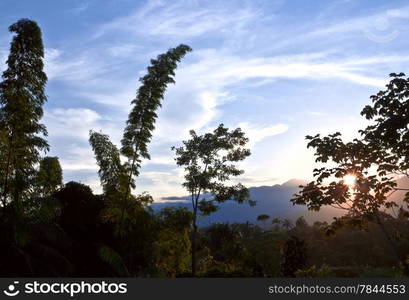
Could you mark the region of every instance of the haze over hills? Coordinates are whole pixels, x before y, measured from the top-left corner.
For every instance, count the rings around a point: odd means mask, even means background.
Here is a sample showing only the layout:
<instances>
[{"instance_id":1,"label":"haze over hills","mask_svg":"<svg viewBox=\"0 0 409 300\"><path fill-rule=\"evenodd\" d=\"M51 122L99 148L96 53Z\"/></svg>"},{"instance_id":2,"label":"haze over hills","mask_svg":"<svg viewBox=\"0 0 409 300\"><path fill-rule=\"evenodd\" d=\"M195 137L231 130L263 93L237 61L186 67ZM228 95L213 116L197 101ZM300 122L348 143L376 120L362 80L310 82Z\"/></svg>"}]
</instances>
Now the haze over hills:
<instances>
[{"instance_id":1,"label":"haze over hills","mask_svg":"<svg viewBox=\"0 0 409 300\"><path fill-rule=\"evenodd\" d=\"M200 217L199 224L202 226L217 222L249 222L256 223L257 216L261 214L268 214L272 217L284 217L293 219L299 216L305 209L301 206L294 206L290 201L291 197L299 190L299 186L308 183L304 180L292 179L280 185L278 184L271 186L249 187L250 200L254 200L258 203L252 207L247 204L238 204L232 201L222 203L220 208L217 212L206 217ZM169 197L163 198L167 202L153 203L152 207L155 211L167 206L184 206L190 209L191 203L188 195L183 197Z\"/></svg>"},{"instance_id":2,"label":"haze over hills","mask_svg":"<svg viewBox=\"0 0 409 300\"><path fill-rule=\"evenodd\" d=\"M199 225L204 226L218 222L227 222L231 223L238 222L246 222L257 223L257 217L261 214L268 214L272 218L278 217L281 218L287 218L294 220L302 216L310 223L317 221L324 221L331 222L333 218L341 216L345 211L330 207L324 207L318 212L308 211L305 206L293 205L290 201L293 195L299 191L299 186L307 183L307 181L299 179L292 179L280 185L253 187L249 187L250 199L254 200L258 203L252 207L247 204L238 204L232 201L228 201L220 205L221 207L217 212L206 217L199 217ZM154 203L150 206L156 211L165 207L174 206L191 208L191 204L189 196L181 197L168 197L162 199L167 201L165 202ZM398 191L391 195L391 200L401 203L406 191ZM402 178L397 181L399 188L409 188L409 178Z\"/></svg>"}]
</instances>

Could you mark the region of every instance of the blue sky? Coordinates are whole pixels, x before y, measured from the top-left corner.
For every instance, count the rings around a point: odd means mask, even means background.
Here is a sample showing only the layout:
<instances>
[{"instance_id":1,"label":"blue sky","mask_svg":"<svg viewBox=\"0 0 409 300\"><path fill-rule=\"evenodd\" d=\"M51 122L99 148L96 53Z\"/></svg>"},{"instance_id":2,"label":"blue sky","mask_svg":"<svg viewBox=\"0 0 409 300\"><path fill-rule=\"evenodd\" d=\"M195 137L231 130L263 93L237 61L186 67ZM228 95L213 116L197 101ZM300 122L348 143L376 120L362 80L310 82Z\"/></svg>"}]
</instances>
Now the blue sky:
<instances>
[{"instance_id":1,"label":"blue sky","mask_svg":"<svg viewBox=\"0 0 409 300\"><path fill-rule=\"evenodd\" d=\"M181 43L190 45L194 49L177 68L176 85L170 86L160 111L154 136L149 148L152 159L143 163L141 175L137 180L137 192L148 191L157 199L164 196L185 194L181 187L183 171L175 165L170 147L187 138L190 128L204 133L223 123L230 127L241 127L249 136L252 156L240 165L246 170L240 180L249 186L270 185L284 182L292 178L311 179L314 162L313 153L306 149L305 135L341 131L350 139L367 123L358 113L369 101L369 96L383 88L391 72L408 72L409 62L408 38L409 24L409 4L405 1L289 1L282 0L260 1L144 1L126 0L106 1L102 0L24 1L0 0L0 71L4 70L11 35L7 31L8 26L21 18L30 18L38 22L42 29L46 52L46 69L49 79L47 87L48 100L43 121L47 125L51 150L48 154L59 157L63 167L65 181L76 180L89 184L95 191L100 191L97 169L88 140L88 130L103 130L118 146L132 100L150 59Z\"/></svg>"}]
</instances>

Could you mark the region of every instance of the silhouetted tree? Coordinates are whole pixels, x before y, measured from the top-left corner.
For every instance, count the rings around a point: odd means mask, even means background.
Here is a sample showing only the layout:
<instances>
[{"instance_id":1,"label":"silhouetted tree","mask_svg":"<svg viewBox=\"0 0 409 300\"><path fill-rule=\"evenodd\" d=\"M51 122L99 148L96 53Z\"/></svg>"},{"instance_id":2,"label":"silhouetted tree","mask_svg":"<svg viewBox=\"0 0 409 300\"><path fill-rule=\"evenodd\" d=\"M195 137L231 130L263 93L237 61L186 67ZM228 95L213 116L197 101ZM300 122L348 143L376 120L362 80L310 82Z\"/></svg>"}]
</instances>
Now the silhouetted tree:
<instances>
[{"instance_id":1,"label":"silhouetted tree","mask_svg":"<svg viewBox=\"0 0 409 300\"><path fill-rule=\"evenodd\" d=\"M49 196L58 190L62 185L63 176L62 173L62 169L59 162L58 157L45 157L41 159L38 173L37 173L35 182L36 186L36 191L39 195L44 196Z\"/></svg>"},{"instance_id":2,"label":"silhouetted tree","mask_svg":"<svg viewBox=\"0 0 409 300\"><path fill-rule=\"evenodd\" d=\"M192 213L185 208L168 207L161 210L157 216L158 224L157 236L152 246L152 264L155 270L155 275L162 277L174 277L188 273L189 267L190 253L191 245L189 235L192 219Z\"/></svg>"},{"instance_id":3,"label":"silhouetted tree","mask_svg":"<svg viewBox=\"0 0 409 300\"><path fill-rule=\"evenodd\" d=\"M290 219L286 218L282 221L282 226L287 230L291 229L293 227L293 223Z\"/></svg>"},{"instance_id":4,"label":"silhouetted tree","mask_svg":"<svg viewBox=\"0 0 409 300\"><path fill-rule=\"evenodd\" d=\"M151 139L154 126L157 116L156 111L161 105L162 100L168 84L174 83L174 76L177 63L192 49L188 46L182 44L177 47L169 49L165 54L161 54L156 59L151 59L151 65L147 68L148 74L139 79L142 84L139 88L135 99L131 102L134 106L129 115L121 142L122 146L120 150L123 155L127 158L127 163L121 164L119 152L115 145L110 141L108 136L102 133L90 132L90 142L100 168L99 173L105 194L117 202L116 207L121 207L120 219L118 225L121 232L125 216L126 210L129 205L131 189L135 187L133 176L138 176L140 165L142 159L150 159L147 147ZM146 195L140 195L137 199L146 200Z\"/></svg>"},{"instance_id":5,"label":"silhouetted tree","mask_svg":"<svg viewBox=\"0 0 409 300\"><path fill-rule=\"evenodd\" d=\"M56 192L51 199L54 199L58 205L57 210L58 212L57 225L66 236L59 242L64 242L65 245L61 252L71 264L70 276L130 276L124 260L116 249L122 249L121 246L115 238L114 229L110 224L101 220L101 214L104 209L106 204L102 196L93 195L92 191L89 186L75 182L68 182L65 186Z\"/></svg>"},{"instance_id":6,"label":"silhouetted tree","mask_svg":"<svg viewBox=\"0 0 409 300\"><path fill-rule=\"evenodd\" d=\"M27 199L35 172L35 166L40 160L39 150L48 150L48 144L39 134L47 135L46 127L39 122L43 114L42 106L46 100L45 89L47 77L43 70L44 47L42 42L41 31L36 22L26 19L22 19L9 27L9 31L15 33L11 43L10 52L7 62L7 68L3 73L3 80L0 84L0 157L2 157L0 164L0 188L3 207L12 200L17 210L22 199Z\"/></svg>"},{"instance_id":7,"label":"silhouetted tree","mask_svg":"<svg viewBox=\"0 0 409 300\"><path fill-rule=\"evenodd\" d=\"M125 175L125 169L121 163L119 150L117 148L110 140L108 135L101 133L90 131L89 140L96 158L97 163L100 168L98 172L103 189L105 194L115 193L120 191L123 186L123 178Z\"/></svg>"},{"instance_id":8,"label":"silhouetted tree","mask_svg":"<svg viewBox=\"0 0 409 300\"><path fill-rule=\"evenodd\" d=\"M378 158L379 172L385 174L393 173L409 177L409 120L408 116L409 108L409 78L405 78L405 73L396 74L390 73L391 80L386 86L387 89L371 96L373 104L365 106L361 113L367 119L374 122L364 130L360 131L364 140L375 154L372 156ZM409 190L406 196L409 197Z\"/></svg>"},{"instance_id":9,"label":"silhouetted tree","mask_svg":"<svg viewBox=\"0 0 409 300\"><path fill-rule=\"evenodd\" d=\"M100 168L98 172L103 190L106 203L106 206L102 214L103 219L116 225L116 232L122 234L124 231L121 222L126 218L127 210L138 205L138 203L133 202L137 199L134 197L129 197L132 199L125 199L128 189L127 184L128 182L125 167L121 164L119 151L115 145L110 140L108 135L101 133L90 131L89 141L92 147L97 163ZM142 203L139 203L139 207L142 210Z\"/></svg>"},{"instance_id":10,"label":"silhouetted tree","mask_svg":"<svg viewBox=\"0 0 409 300\"><path fill-rule=\"evenodd\" d=\"M14 34L10 47L10 52L6 63L7 67L2 76L3 80L0 84L0 199L1 203L0 212L1 257L0 268L4 272L9 271L10 276L14 274L22 274L28 276L41 273L38 261L44 262L46 256L51 261L58 260L61 266L65 265L62 256L50 246L44 244L54 232L54 213L44 213L50 211L50 201L45 205L34 207L27 206L34 188L36 167L40 160L40 150L48 150L48 143L40 136L47 134L46 127L39 122L43 114L42 106L46 100L45 89L47 78L43 70L43 63L44 51L40 29L35 22L27 19L22 19L8 27L9 31ZM44 230L40 240L34 232L40 229Z\"/></svg>"},{"instance_id":11,"label":"silhouetted tree","mask_svg":"<svg viewBox=\"0 0 409 300\"><path fill-rule=\"evenodd\" d=\"M265 214L260 214L262 215L257 216L257 221L265 221L270 218L270 216Z\"/></svg>"},{"instance_id":12,"label":"silhouetted tree","mask_svg":"<svg viewBox=\"0 0 409 300\"><path fill-rule=\"evenodd\" d=\"M216 204L229 200L233 200L242 203L248 199L248 190L241 183L231 186L229 186L223 183L233 177L241 175L244 171L239 169L234 165L228 162L237 162L243 160L250 155L250 150L244 148L248 140L240 128L230 131L221 124L211 133L207 133L203 135L197 135L194 129L190 131L191 139L187 141L183 141L184 146L178 148L172 147L176 154L176 159L177 165L185 167L185 181L182 185L191 193L191 198L193 214L192 249L192 276L196 276L196 247L197 225L197 216L199 211L203 215L208 215L214 212L219 208ZM205 193L210 193L212 199L201 198Z\"/></svg>"},{"instance_id":13,"label":"silhouetted tree","mask_svg":"<svg viewBox=\"0 0 409 300\"><path fill-rule=\"evenodd\" d=\"M177 68L177 64L186 54L192 50L189 46L181 44L178 47L169 49L165 54L161 54L156 59L151 59L151 66L147 67L148 73L140 79L141 85L138 90L136 98L130 103L134 105L129 115L121 142L122 143L121 152L128 160L124 165L128 175L128 189L126 199L130 193L133 180L133 176L138 176L140 165L142 159L151 159L147 147L151 139L157 116L156 111L161 105L162 100L168 84L174 83L175 69Z\"/></svg>"},{"instance_id":14,"label":"silhouetted tree","mask_svg":"<svg viewBox=\"0 0 409 300\"><path fill-rule=\"evenodd\" d=\"M307 254L307 250L305 242L301 240L294 236L292 236L285 244L283 250L283 259L282 263L280 267L282 275L286 277L295 277L296 270L302 270L306 266Z\"/></svg>"},{"instance_id":15,"label":"silhouetted tree","mask_svg":"<svg viewBox=\"0 0 409 300\"><path fill-rule=\"evenodd\" d=\"M302 216L298 218L297 219L295 223L295 226L299 228L304 228L308 227L308 224L303 216Z\"/></svg>"},{"instance_id":16,"label":"silhouetted tree","mask_svg":"<svg viewBox=\"0 0 409 300\"><path fill-rule=\"evenodd\" d=\"M265 223L270 217L270 216L266 214L262 214L258 216L257 217L257 221L262 222L264 225L265 227Z\"/></svg>"},{"instance_id":17,"label":"silhouetted tree","mask_svg":"<svg viewBox=\"0 0 409 300\"><path fill-rule=\"evenodd\" d=\"M387 89L371 97L375 106L366 106L362 113L369 119L377 117L374 124L361 131L363 139L355 139L351 142L344 142L339 132L323 137L319 135L305 137L309 140L308 147L315 148L316 161L328 165L314 169L314 175L317 179L306 186L292 199L293 203L306 205L311 210L319 210L321 206L328 205L345 210L347 216L336 219L332 224L330 232L347 223L359 226L365 226L368 221L374 220L379 224L397 259L405 265L408 273L409 268L399 253L394 240L386 229L380 217L380 210L396 207L396 203L388 198L397 189L394 174L407 174L409 166L409 160L407 144L409 118L407 117L408 107L409 87L408 80L401 78L403 74L391 74L394 79L387 85ZM351 186L345 184L343 178L348 175L356 176L356 183ZM339 179L326 184L324 180L333 177ZM405 200L409 202L408 193Z\"/></svg>"},{"instance_id":18,"label":"silhouetted tree","mask_svg":"<svg viewBox=\"0 0 409 300\"><path fill-rule=\"evenodd\" d=\"M271 223L274 225L274 229L277 230L279 230L281 226L281 228L287 230L291 229L293 227L293 223L290 219L284 218L286 219L274 218L273 218Z\"/></svg>"}]
</instances>

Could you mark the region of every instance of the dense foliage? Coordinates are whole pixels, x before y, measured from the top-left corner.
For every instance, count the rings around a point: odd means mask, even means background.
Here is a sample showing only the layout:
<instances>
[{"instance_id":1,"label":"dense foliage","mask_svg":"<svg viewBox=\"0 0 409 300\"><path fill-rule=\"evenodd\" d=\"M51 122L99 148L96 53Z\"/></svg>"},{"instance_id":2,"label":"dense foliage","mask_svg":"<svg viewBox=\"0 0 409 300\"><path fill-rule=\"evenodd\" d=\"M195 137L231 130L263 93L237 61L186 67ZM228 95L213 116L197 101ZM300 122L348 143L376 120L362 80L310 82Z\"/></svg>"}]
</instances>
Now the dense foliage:
<instances>
[{"instance_id":1,"label":"dense foliage","mask_svg":"<svg viewBox=\"0 0 409 300\"><path fill-rule=\"evenodd\" d=\"M322 206L330 205L345 211L346 215L337 219L333 222L329 231L333 232L345 224L350 223L360 227L365 227L368 221L374 221L379 225L395 256L398 263L403 264L409 275L409 266L406 260L407 253L400 253L393 238L386 228L380 216L382 212L387 209L399 208L403 215L408 216L409 196L409 188L404 199L404 204L400 206L395 202L391 200L390 196L399 189L396 182L398 176L408 176L409 166L408 144L409 130L409 79L404 79L405 74L400 74L391 74L392 79L385 90L371 96L373 106L368 105L363 109L362 113L366 118L374 121L371 125L360 131L361 137L349 142L344 142L339 132L322 137L318 134L314 136L307 136L308 146L315 149L316 162L321 163L322 167L314 170L316 180L303 187L302 191L292 199L293 203L306 205L311 210L319 210ZM345 183L346 176L353 176L355 181L351 186Z\"/></svg>"},{"instance_id":2,"label":"dense foliage","mask_svg":"<svg viewBox=\"0 0 409 300\"><path fill-rule=\"evenodd\" d=\"M22 19L9 27L9 31L15 34L11 43L9 56L7 60L7 67L2 76L3 80L0 84L0 153L2 158L0 161L1 199L3 206L12 202L16 209L20 209L21 202L30 196L30 189L35 173L34 165L40 161L40 151L48 149L48 143L40 136L47 134L46 127L39 122L43 114L42 105L46 102L45 88L47 77L43 70L44 47L42 41L41 30L35 22L27 19Z\"/></svg>"},{"instance_id":3,"label":"dense foliage","mask_svg":"<svg viewBox=\"0 0 409 300\"><path fill-rule=\"evenodd\" d=\"M192 276L196 276L196 256L197 232L198 228L197 223L198 212L203 216L209 215L220 208L217 204L230 200L242 203L247 200L251 204L253 203L249 200L248 189L240 183L234 185L225 183L232 177L240 176L244 171L239 169L232 163L241 161L250 155L250 150L243 147L249 142L240 128L230 131L221 124L211 133L207 133L203 135L197 135L194 129L190 131L191 139L183 142L184 145L178 148L174 147L172 148L176 153L176 161L178 165L185 167L185 181L183 185L190 194L191 198L193 215L192 248ZM207 199L202 195L206 194L210 194L211 198Z\"/></svg>"}]
</instances>

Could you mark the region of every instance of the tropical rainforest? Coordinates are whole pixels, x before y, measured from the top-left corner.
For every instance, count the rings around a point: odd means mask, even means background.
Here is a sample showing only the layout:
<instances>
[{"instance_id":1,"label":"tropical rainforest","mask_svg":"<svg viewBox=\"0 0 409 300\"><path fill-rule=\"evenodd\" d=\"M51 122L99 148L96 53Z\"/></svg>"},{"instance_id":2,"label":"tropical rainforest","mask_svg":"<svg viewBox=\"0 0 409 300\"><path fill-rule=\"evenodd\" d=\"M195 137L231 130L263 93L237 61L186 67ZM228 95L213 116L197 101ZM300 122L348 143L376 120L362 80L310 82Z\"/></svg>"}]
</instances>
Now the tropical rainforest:
<instances>
[{"instance_id":1,"label":"tropical rainforest","mask_svg":"<svg viewBox=\"0 0 409 300\"><path fill-rule=\"evenodd\" d=\"M150 159L149 144L154 133L157 112L164 100L167 87L175 82L174 78L178 63L193 49L183 43L151 60L133 100L120 145L115 145L104 132L90 131L89 142L98 165L102 194L95 194L88 185L73 181L63 183L63 173L58 157L45 156L51 147L47 141L47 129L41 122L46 95L47 76L44 71L44 49L41 30L35 21L22 19L8 27L13 36L0 88L0 276L5 277L228 277L400 277L409 275L409 190L397 185L396 179L409 177L409 79L402 73L391 74L386 89L370 97L370 101L360 114L369 121L367 127L357 131L357 139L344 142L341 131L325 136L318 134L306 137L308 148L314 149L317 167L312 171L315 180L299 187L299 191L287 200L296 205L302 205L315 212L329 205L344 212L331 222L316 222L309 224L302 216L296 220L273 217L268 210L251 223L216 223L200 227L198 219L223 209L221 204L230 201L249 206L258 205L249 196L249 189L237 181L244 172L237 164L251 155L246 134L239 128L230 129L221 124L212 131L201 135L192 129L188 140L182 142L182 146L173 148L176 164L184 169L184 186L191 208L170 206L155 212L151 206L153 199L149 192L133 195L143 160ZM397 191L403 192L401 199L390 198Z\"/></svg>"}]
</instances>

